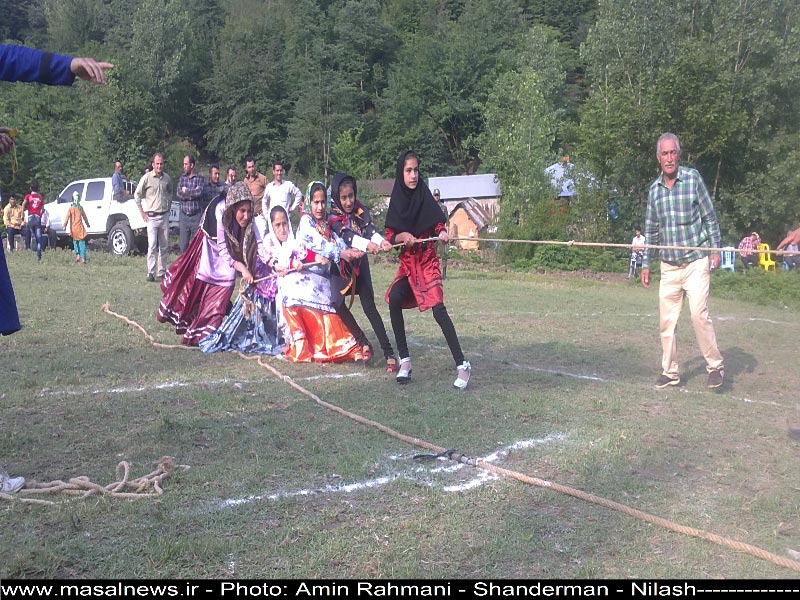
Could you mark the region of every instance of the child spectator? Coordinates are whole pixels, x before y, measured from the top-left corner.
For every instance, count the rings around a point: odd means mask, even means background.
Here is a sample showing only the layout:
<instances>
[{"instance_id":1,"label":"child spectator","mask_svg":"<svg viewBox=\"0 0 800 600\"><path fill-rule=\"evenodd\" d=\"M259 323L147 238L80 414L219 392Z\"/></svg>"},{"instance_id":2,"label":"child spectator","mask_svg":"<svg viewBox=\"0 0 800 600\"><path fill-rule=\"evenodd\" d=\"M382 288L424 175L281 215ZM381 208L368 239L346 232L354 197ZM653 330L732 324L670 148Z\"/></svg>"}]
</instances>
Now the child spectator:
<instances>
[{"instance_id":1,"label":"child spectator","mask_svg":"<svg viewBox=\"0 0 800 600\"><path fill-rule=\"evenodd\" d=\"M87 260L86 240L87 232L84 226L90 227L90 224L83 208L80 203L80 196L79 192L75 191L72 197L72 203L66 214L64 222L64 230L68 231L73 240L73 246L76 257L74 261L86 264Z\"/></svg>"}]
</instances>

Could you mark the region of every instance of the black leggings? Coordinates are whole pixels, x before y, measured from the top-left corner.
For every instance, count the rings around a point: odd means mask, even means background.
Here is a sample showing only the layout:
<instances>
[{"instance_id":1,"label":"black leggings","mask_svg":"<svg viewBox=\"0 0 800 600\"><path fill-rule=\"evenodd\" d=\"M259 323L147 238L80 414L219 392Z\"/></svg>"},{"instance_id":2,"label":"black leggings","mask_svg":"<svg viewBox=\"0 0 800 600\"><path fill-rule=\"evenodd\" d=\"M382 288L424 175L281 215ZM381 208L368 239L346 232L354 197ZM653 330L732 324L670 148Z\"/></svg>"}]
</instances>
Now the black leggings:
<instances>
[{"instance_id":1,"label":"black leggings","mask_svg":"<svg viewBox=\"0 0 800 600\"><path fill-rule=\"evenodd\" d=\"M362 265L362 270L359 274L356 284L356 292L359 296L362 308L370 323L377 337L385 358L393 356L393 350L387 334L385 326L376 306L374 296L374 292L369 269L364 270ZM350 310L347 306L347 296L341 305L337 307L337 314L356 339L357 343L362 346L368 343L367 336L357 323Z\"/></svg>"},{"instance_id":2,"label":"black leggings","mask_svg":"<svg viewBox=\"0 0 800 600\"><path fill-rule=\"evenodd\" d=\"M410 284L406 277L397 281L391 289L389 300L391 322L394 332L400 359L410 357L405 333L402 303L404 297L412 292ZM433 315L443 333L456 365L461 365L464 361L464 356L453 324L443 303L439 303L432 308Z\"/></svg>"}]
</instances>

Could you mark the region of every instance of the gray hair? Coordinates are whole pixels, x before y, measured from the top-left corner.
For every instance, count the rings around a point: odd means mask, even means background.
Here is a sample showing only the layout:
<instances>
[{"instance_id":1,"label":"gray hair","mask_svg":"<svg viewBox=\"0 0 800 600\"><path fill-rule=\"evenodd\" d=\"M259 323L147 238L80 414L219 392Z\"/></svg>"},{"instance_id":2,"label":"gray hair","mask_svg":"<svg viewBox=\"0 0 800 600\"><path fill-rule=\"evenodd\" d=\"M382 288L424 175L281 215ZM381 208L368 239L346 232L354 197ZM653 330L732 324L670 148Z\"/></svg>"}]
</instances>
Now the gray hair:
<instances>
[{"instance_id":1,"label":"gray hair","mask_svg":"<svg viewBox=\"0 0 800 600\"><path fill-rule=\"evenodd\" d=\"M657 143L656 152L658 154L660 147L662 141L670 140L675 142L676 148L679 154L681 153L681 149L680 142L676 134L670 132L666 132L661 135L658 139Z\"/></svg>"}]
</instances>

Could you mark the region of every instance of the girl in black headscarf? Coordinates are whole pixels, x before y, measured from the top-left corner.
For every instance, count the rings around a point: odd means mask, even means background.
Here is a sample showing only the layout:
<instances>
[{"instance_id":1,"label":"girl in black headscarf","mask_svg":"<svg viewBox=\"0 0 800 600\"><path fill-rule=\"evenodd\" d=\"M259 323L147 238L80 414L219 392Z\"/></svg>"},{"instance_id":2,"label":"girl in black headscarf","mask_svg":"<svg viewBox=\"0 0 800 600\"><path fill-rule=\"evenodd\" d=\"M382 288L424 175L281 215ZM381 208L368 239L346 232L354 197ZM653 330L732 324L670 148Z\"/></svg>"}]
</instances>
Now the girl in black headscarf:
<instances>
[{"instance_id":1,"label":"girl in black headscarf","mask_svg":"<svg viewBox=\"0 0 800 600\"><path fill-rule=\"evenodd\" d=\"M339 290L339 294L344 296L337 305L337 312L361 345L365 360L369 360L371 349L364 333L358 325L344 300L348 296L359 295L363 311L369 320L378 339L385 358L388 372L393 373L397 371L397 362L382 319L376 307L367 252L377 254L381 251L391 251L391 246L380 234L373 223L368 209L360 203L357 197L357 184L352 176L340 172L334 176L331 186L332 207L328 220L332 230L348 245L365 253L360 259L351 263L342 260L336 267L344 282L343 289Z\"/></svg>"},{"instance_id":2,"label":"girl in black headscarf","mask_svg":"<svg viewBox=\"0 0 800 600\"><path fill-rule=\"evenodd\" d=\"M436 250L436 241L419 241L437 236L440 241L447 243L449 239L445 224L444 214L419 174L419 159L413 151L405 151L397 160L396 177L386 218L386 238L392 244L404 243L400 256L400 267L386 295L400 359L400 368L396 378L401 385L410 381L411 361L406 339L402 309L419 307L420 312L430 308L446 339L457 368L457 377L453 384L456 388L465 389L470 379L471 365L464 357L455 329L444 305L441 271Z\"/></svg>"}]
</instances>

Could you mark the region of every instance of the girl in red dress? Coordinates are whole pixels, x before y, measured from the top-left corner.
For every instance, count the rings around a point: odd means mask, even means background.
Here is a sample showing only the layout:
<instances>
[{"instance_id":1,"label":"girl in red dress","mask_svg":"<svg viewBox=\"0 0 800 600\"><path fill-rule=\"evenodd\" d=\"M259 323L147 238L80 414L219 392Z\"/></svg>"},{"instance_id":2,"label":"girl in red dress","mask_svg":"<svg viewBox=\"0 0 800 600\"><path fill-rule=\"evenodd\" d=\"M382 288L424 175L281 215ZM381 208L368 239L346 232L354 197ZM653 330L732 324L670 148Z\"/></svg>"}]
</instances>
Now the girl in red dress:
<instances>
[{"instance_id":1,"label":"girl in red dress","mask_svg":"<svg viewBox=\"0 0 800 600\"><path fill-rule=\"evenodd\" d=\"M436 241L419 241L437 236L440 241L447 243L449 239L445 224L444 214L420 175L418 158L414 152L409 150L400 155L397 164L395 181L386 218L386 238L392 245L402 243L399 269L386 294L386 300L389 304L391 321L400 359L400 367L396 377L398 383L404 384L410 381L412 368L404 327L403 309L418 307L421 312L430 308L446 339L457 369L457 376L453 384L457 389L466 389L471 375L471 364L464 358L454 326L443 302L443 291L439 260L436 251Z\"/></svg>"}]
</instances>

